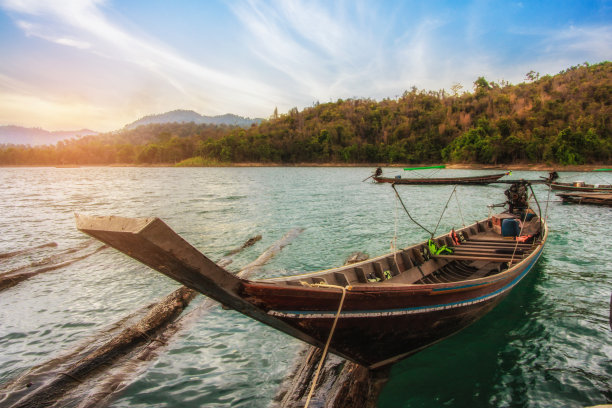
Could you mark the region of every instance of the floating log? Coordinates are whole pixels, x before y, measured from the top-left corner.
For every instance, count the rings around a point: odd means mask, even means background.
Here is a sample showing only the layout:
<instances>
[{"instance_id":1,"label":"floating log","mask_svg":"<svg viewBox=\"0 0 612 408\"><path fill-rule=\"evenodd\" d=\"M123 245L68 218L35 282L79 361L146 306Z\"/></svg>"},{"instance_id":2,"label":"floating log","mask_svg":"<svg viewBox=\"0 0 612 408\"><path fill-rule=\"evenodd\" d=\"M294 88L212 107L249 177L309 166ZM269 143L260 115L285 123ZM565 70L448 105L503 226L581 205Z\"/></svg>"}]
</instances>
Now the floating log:
<instances>
[{"instance_id":1,"label":"floating log","mask_svg":"<svg viewBox=\"0 0 612 408\"><path fill-rule=\"evenodd\" d=\"M149 361L156 357L160 344L150 343L147 347L131 360L136 363L125 365L126 369L110 378L100 382L96 387L96 391L90 393L86 401L80 404L78 408L90 408L103 406L114 398L115 395L127 386L130 381L130 377L134 377L133 373L138 370L137 365L141 365L140 363ZM236 274L241 277L246 278L250 276L275 256L285 247L291 243L303 230L302 228L295 228L286 233L283 237L272 245L255 260L244 267ZM205 297L201 303L186 315L165 330L161 336L168 342L177 332L188 329L190 322L197 321L208 311L214 307L220 305L216 301ZM246 245L242 245L242 249L249 247Z\"/></svg>"},{"instance_id":2,"label":"floating log","mask_svg":"<svg viewBox=\"0 0 612 408\"><path fill-rule=\"evenodd\" d=\"M352 408L356 407L375 408L378 397L389 376L389 368L372 371L360 365L333 355L328 355L322 369L310 403L309 408ZM302 349L290 374L281 385L272 405L279 408L287 408L304 407L315 373L321 357L322 350L313 346L307 346Z\"/></svg>"},{"instance_id":3,"label":"floating log","mask_svg":"<svg viewBox=\"0 0 612 408\"><path fill-rule=\"evenodd\" d=\"M16 269L12 271L4 273L0 275L0 292L11 287L16 285L21 282L39 274L59 269L86 258L108 247L107 245L102 245L92 252L79 256L73 258L67 261L55 264L41 268L32 270L32 265L26 267ZM18 273L21 271L30 269L28 270L30 271ZM35 263L34 265L38 265L41 263Z\"/></svg>"},{"instance_id":4,"label":"floating log","mask_svg":"<svg viewBox=\"0 0 612 408\"><path fill-rule=\"evenodd\" d=\"M164 324L178 315L195 295L194 291L184 288L180 288L168 296L148 313L142 320L122 331L119 335L79 361L66 371L61 373L48 383L36 386L32 384L28 389L26 395L13 403L12 408L26 408L49 407L56 403L58 398L97 371L105 369L107 365L131 351L136 345L151 341L155 341L154 337L157 330ZM11 402L10 394L6 402Z\"/></svg>"},{"instance_id":5,"label":"floating log","mask_svg":"<svg viewBox=\"0 0 612 408\"><path fill-rule=\"evenodd\" d=\"M71 399L78 402L80 407L95 407L106 406L118 392L125 388L133 374L143 362L152 360L160 349L179 331L187 327L183 324L179 324L178 317L189 303L198 293L183 286L167 296L157 304L146 307L149 311L144 318L129 327L97 349L83 356L82 347L73 354L78 361L62 365L67 368L60 372L55 372L53 379L43 384L40 378L50 373L44 371L45 365L14 381L5 388L7 392L0 392L0 400L14 408L63 406L63 401ZM240 271L241 276L248 276L262 266L293 240L303 229L293 229L269 248L259 257ZM189 313L197 318L217 303L206 298L200 307ZM126 368L108 377L104 376L111 367L121 364ZM260 240L262 236L257 236L250 239L241 246L240 251ZM76 390L87 387L87 396L84 400L81 395L74 396ZM53 360L47 365L55 367L63 358Z\"/></svg>"},{"instance_id":6,"label":"floating log","mask_svg":"<svg viewBox=\"0 0 612 408\"><path fill-rule=\"evenodd\" d=\"M246 248L254 245L254 244L262 239L262 235L257 235L248 239L245 243L238 247L228 252L227 255L217 262L218 265L224 268L233 262L232 257Z\"/></svg>"},{"instance_id":7,"label":"floating log","mask_svg":"<svg viewBox=\"0 0 612 408\"><path fill-rule=\"evenodd\" d=\"M286 246L290 243L300 234L305 230L302 228L294 228L288 232L278 241L261 254L256 260L250 263L241 270L237 275L242 278L248 278L256 271L262 267L266 263L275 256Z\"/></svg>"},{"instance_id":8,"label":"floating log","mask_svg":"<svg viewBox=\"0 0 612 408\"><path fill-rule=\"evenodd\" d=\"M228 256L231 256L236 254L240 252L244 249L253 245L262 239L262 235L257 235L253 237L248 239L243 245L228 252Z\"/></svg>"},{"instance_id":9,"label":"floating log","mask_svg":"<svg viewBox=\"0 0 612 408\"><path fill-rule=\"evenodd\" d=\"M346 261L346 264L351 264L356 263L367 260L370 257L366 254L358 251L356 252L355 252L350 255L349 256Z\"/></svg>"},{"instance_id":10,"label":"floating log","mask_svg":"<svg viewBox=\"0 0 612 408\"><path fill-rule=\"evenodd\" d=\"M17 251L10 252L6 253L0 253L0 260L24 254L35 251L35 250L50 247L56 247L58 243L52 242L48 242L50 243L43 244L33 247Z\"/></svg>"},{"instance_id":11,"label":"floating log","mask_svg":"<svg viewBox=\"0 0 612 408\"><path fill-rule=\"evenodd\" d=\"M71 259L71 258L66 257L89 247L96 243L96 241L91 239L77 245L54 253L40 260L34 261L26 265L21 266L5 272L0 273L0 277L4 276L13 275L24 271L29 272L36 268L41 266L58 264Z\"/></svg>"}]
</instances>

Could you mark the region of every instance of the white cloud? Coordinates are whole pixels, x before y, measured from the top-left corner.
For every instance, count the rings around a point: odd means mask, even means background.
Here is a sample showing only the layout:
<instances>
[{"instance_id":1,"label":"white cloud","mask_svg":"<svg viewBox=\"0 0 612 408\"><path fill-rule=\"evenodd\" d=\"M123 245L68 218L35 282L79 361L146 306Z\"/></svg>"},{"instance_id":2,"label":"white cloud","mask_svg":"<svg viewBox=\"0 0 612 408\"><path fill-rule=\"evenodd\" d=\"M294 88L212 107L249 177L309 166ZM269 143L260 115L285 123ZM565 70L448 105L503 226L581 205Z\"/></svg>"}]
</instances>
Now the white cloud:
<instances>
[{"instance_id":1,"label":"white cloud","mask_svg":"<svg viewBox=\"0 0 612 408\"><path fill-rule=\"evenodd\" d=\"M254 53L272 69L285 75L307 104L314 99L326 100L341 97L382 97L400 94L412 84L427 77L429 68L427 64L435 58L435 52L430 46L430 40L442 23L437 19L425 18L423 22L413 26L405 23L405 16L389 14L381 15L373 3L361 2L344 2L336 3L309 1L288 1L268 2L253 0L232 6L233 10L246 28L245 39L250 43Z\"/></svg>"},{"instance_id":2,"label":"white cloud","mask_svg":"<svg viewBox=\"0 0 612 408\"><path fill-rule=\"evenodd\" d=\"M104 1L72 1L50 2L43 0L6 0L1 5L13 13L26 15L30 21L19 19L17 24L27 35L34 36L56 43L89 51L106 58L129 62L140 69L158 76L159 80L172 85L183 97L189 106L197 106L207 113L224 113L237 108L246 112L260 107L263 101L273 99L276 92L272 87L247 77L238 77L227 71L214 70L180 55L160 42L141 33L116 25L105 14Z\"/></svg>"},{"instance_id":3,"label":"white cloud","mask_svg":"<svg viewBox=\"0 0 612 408\"><path fill-rule=\"evenodd\" d=\"M591 56L599 60L608 59L612 56L612 26L609 25L605 26L586 26L580 27L572 26L552 33L544 40L544 44L551 54L578 53Z\"/></svg>"},{"instance_id":4,"label":"white cloud","mask_svg":"<svg viewBox=\"0 0 612 408\"><path fill-rule=\"evenodd\" d=\"M612 29L610 25L569 27L559 30L531 26L527 28L504 27L491 31L488 27L491 7L478 0L466 6L444 9L409 3L388 4L362 0L333 2L318 0L246 0L228 5L233 14L235 27L230 34L239 36L230 40L219 34L217 49L232 48L221 56L209 56L214 46L196 53L183 54L130 21L106 0L0 0L0 5L26 35L61 45L81 62L87 58L89 68L95 66L103 78L83 80L88 71L75 63L81 77L60 69L40 75L34 81L41 86L44 78L64 74L62 85L76 83L60 97L51 97L61 86L37 89L46 106L55 100L66 105L93 103L91 112L98 112L95 103L110 117L118 118L128 111L140 115L180 108L193 109L205 114L234 113L251 116L267 116L277 105L281 112L295 106L302 108L315 102L354 97L393 97L412 87L436 90L460 81L467 90L480 74L494 81L504 79L518 83L531 68L543 73L552 73L584 61L599 62L612 56ZM10 100L14 100L19 86L28 98L34 94L24 78L15 76L22 79L20 85L13 82ZM503 47L488 38L494 32L503 33L503 41L516 40L512 47ZM0 67L0 85L17 72ZM80 94L67 101L64 95L78 92L78 81L87 82ZM523 3L515 3L513 7L520 8ZM114 115L112 109L122 109Z\"/></svg>"},{"instance_id":5,"label":"white cloud","mask_svg":"<svg viewBox=\"0 0 612 408\"><path fill-rule=\"evenodd\" d=\"M22 29L27 36L36 37L40 38L44 40L67 46L74 47L80 49L86 49L91 48L91 44L85 41L82 41L74 38L64 37L47 32L44 28L37 24L22 20L17 21L17 26Z\"/></svg>"}]
</instances>

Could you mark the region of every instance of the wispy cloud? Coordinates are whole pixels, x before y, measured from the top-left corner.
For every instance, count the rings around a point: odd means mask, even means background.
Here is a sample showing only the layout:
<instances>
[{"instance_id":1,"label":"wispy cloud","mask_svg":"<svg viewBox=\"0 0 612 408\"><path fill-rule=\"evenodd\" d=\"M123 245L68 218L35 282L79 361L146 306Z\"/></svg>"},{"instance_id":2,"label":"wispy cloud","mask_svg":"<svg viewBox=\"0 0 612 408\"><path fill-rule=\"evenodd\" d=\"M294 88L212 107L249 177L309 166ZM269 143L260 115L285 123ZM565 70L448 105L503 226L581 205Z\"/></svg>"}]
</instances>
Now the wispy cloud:
<instances>
[{"instance_id":1,"label":"wispy cloud","mask_svg":"<svg viewBox=\"0 0 612 408\"><path fill-rule=\"evenodd\" d=\"M302 95L317 99L358 96L387 96L399 93L421 78L427 70L426 62L432 59L435 54L428 46L430 39L442 23L439 19L427 18L417 24L406 24L406 19L378 8L375 3L369 2L263 1L253 0L233 5L233 10L248 32L244 34L254 53L272 69L281 73L289 78Z\"/></svg>"},{"instance_id":2,"label":"wispy cloud","mask_svg":"<svg viewBox=\"0 0 612 408\"><path fill-rule=\"evenodd\" d=\"M64 37L59 35L54 35L46 31L44 27L27 21L20 20L16 23L18 27L22 29L27 36L31 36L36 37L52 42L59 44L77 48L80 49L86 49L91 48L91 44L85 41L83 41L73 38Z\"/></svg>"},{"instance_id":3,"label":"wispy cloud","mask_svg":"<svg viewBox=\"0 0 612 408\"><path fill-rule=\"evenodd\" d=\"M208 114L231 112L251 116L266 116L277 106L281 112L293 107L303 108L315 102L354 97L391 98L414 86L423 89L447 89L457 81L467 89L478 76L484 75L491 80L521 81L528 70L552 73L584 61L597 62L612 56L612 26L603 19L539 25L524 20L533 10L534 3L523 2L492 6L480 0L458 5L453 2L374 2L366 0L239 0L229 3L202 3L193 7L205 17L209 12L223 17L218 26L203 31L198 19L182 27L184 7L180 4L172 8L178 18L174 22L161 16L142 19L138 8L109 0L0 0L0 6L27 38L26 46L38 47L45 42L62 47L64 60L50 57L41 66L20 70L17 63L0 67L0 98L15 101L18 95L40 99L40 106L64 103L66 107L92 105L92 109L80 111L114 118L116 123L127 115L135 116L179 108L193 109ZM31 52L23 62L38 61L47 54ZM167 35L151 26L152 21L168 24ZM160 13L152 3L149 16ZM185 38L196 39L188 46L183 44ZM573 21L574 14L564 13L564 18ZM551 8L539 6L548 13Z\"/></svg>"},{"instance_id":4,"label":"wispy cloud","mask_svg":"<svg viewBox=\"0 0 612 408\"><path fill-rule=\"evenodd\" d=\"M580 27L571 25L563 29L551 32L546 35L542 43L547 53L559 56L563 55L570 58L575 56L575 52L583 55L587 55L597 59L609 59L612 55L612 25L598 26L584 26Z\"/></svg>"},{"instance_id":5,"label":"wispy cloud","mask_svg":"<svg viewBox=\"0 0 612 408\"><path fill-rule=\"evenodd\" d=\"M519 39L530 39L524 44L521 58L516 60L509 66L504 67L494 66L490 67L501 74L506 75L506 79L510 79L516 82L524 79L524 74L531 70L535 70L542 73L555 74L571 66L586 62L595 63L612 59L612 24L604 25L598 24L596 25L569 25L558 28L540 27L533 27L513 29L512 33Z\"/></svg>"},{"instance_id":6,"label":"wispy cloud","mask_svg":"<svg viewBox=\"0 0 612 408\"><path fill-rule=\"evenodd\" d=\"M181 55L159 41L143 34L136 29L122 27L112 22L106 15L105 2L93 0L52 2L41 0L8 0L1 3L4 8L19 16L17 24L26 34L59 44L78 48L107 58L130 63L147 73L156 75L159 80L171 85L175 90L181 94L188 106L198 106L203 110L213 113L223 113L238 106L246 111L255 109L262 101L273 97L276 93L272 87L248 77L239 77L227 71L215 70Z\"/></svg>"}]
</instances>

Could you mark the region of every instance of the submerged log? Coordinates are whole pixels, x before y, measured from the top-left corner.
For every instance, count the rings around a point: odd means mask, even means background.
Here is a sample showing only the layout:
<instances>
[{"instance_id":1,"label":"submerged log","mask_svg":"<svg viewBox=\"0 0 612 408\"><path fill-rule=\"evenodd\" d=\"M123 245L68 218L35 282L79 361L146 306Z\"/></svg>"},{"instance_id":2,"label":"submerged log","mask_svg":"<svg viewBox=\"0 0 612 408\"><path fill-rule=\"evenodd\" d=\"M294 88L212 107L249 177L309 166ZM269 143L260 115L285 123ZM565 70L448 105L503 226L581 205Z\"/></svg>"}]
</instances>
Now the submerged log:
<instances>
[{"instance_id":1,"label":"submerged log","mask_svg":"<svg viewBox=\"0 0 612 408\"><path fill-rule=\"evenodd\" d=\"M217 262L218 266L225 267L233 262L232 256L237 254L246 248L254 245L254 244L262 239L262 235L257 235L250 238L241 245L241 246L229 251L222 259Z\"/></svg>"},{"instance_id":2,"label":"submerged log","mask_svg":"<svg viewBox=\"0 0 612 408\"><path fill-rule=\"evenodd\" d=\"M3 259L10 258L16 256L21 255L35 251L35 250L50 247L57 247L57 243L53 242L48 242L50 243L43 244L33 247L21 250L5 253L0 253L0 260Z\"/></svg>"},{"instance_id":3,"label":"submerged log","mask_svg":"<svg viewBox=\"0 0 612 408\"><path fill-rule=\"evenodd\" d=\"M248 239L243 245L228 252L228 256L231 256L236 254L240 252L244 249L253 245L262 239L262 235L257 235L253 237Z\"/></svg>"},{"instance_id":4,"label":"submerged log","mask_svg":"<svg viewBox=\"0 0 612 408\"><path fill-rule=\"evenodd\" d=\"M184 288L180 288L165 298L157 305L139 322L125 329L117 336L95 351L85 357L57 376L46 384L31 384L27 388L27 392L14 392L8 395L5 402L13 403L12 407L18 408L52 407L62 395L99 370L103 370L119 358L126 355L137 345L156 340L154 336L161 326L178 316L195 295L194 291ZM14 397L21 397L16 402Z\"/></svg>"},{"instance_id":5,"label":"submerged log","mask_svg":"<svg viewBox=\"0 0 612 408\"><path fill-rule=\"evenodd\" d=\"M360 365L330 354L326 359L319 376L309 408L375 408L380 391L388 379L389 369L383 369L372 371ZM289 408L304 407L322 354L322 350L313 346L303 347L299 354L291 373L281 385L273 404L279 408Z\"/></svg>"},{"instance_id":6,"label":"submerged log","mask_svg":"<svg viewBox=\"0 0 612 408\"><path fill-rule=\"evenodd\" d=\"M176 333L187 328L185 321L192 322L218 303L206 298L199 307L190 312L191 319L178 319L184 309L198 293L183 286L166 297L159 304L147 306L148 312L144 318L123 330L119 334L93 351L84 351L85 346L81 347L68 357L55 359L35 369L0 389L0 400L3 406L9 406L14 408L63 406L76 404L80 407L102 407L107 405L119 391L123 390L145 362L151 361ZM289 232L238 273L242 276L248 276L262 266L293 240L303 229L294 229ZM242 246L241 250L257 242L261 237L257 236L250 239ZM114 365L115 373L107 375ZM44 376L53 378L46 381Z\"/></svg>"},{"instance_id":7,"label":"submerged log","mask_svg":"<svg viewBox=\"0 0 612 408\"><path fill-rule=\"evenodd\" d=\"M51 261L48 262L44 261L34 263L30 266L18 268L8 272L0 274L0 292L11 287L16 285L21 282L39 274L59 269L71 265L71 264L86 258L108 247L107 245L102 245L95 250L84 255L78 256L63 262L52 264L52 265L36 269L33 267L41 265L51 263ZM74 250L66 253L72 253L77 250Z\"/></svg>"},{"instance_id":8,"label":"submerged log","mask_svg":"<svg viewBox=\"0 0 612 408\"><path fill-rule=\"evenodd\" d=\"M351 264L367 260L370 257L366 254L358 251L353 253L347 258L345 264Z\"/></svg>"},{"instance_id":9,"label":"submerged log","mask_svg":"<svg viewBox=\"0 0 612 408\"><path fill-rule=\"evenodd\" d=\"M255 272L280 252L283 248L289 244L300 234L305 230L302 228L294 228L288 232L279 240L262 253L256 260L248 264L237 273L237 276L247 279Z\"/></svg>"},{"instance_id":10,"label":"submerged log","mask_svg":"<svg viewBox=\"0 0 612 408\"><path fill-rule=\"evenodd\" d=\"M81 401L77 408L98 408L105 407L128 385L138 372L142 372L144 364L156 358L161 349L162 343L150 343L142 349L113 373L97 382L94 390L88 393L87 398ZM166 328L157 336L165 342L170 341L176 334L189 328L193 322L198 321L212 308L219 305L216 301L205 297L201 303L187 314ZM296 228L288 232L259 256L256 260L250 263L240 270L236 275L247 278L281 251L286 246L292 242L304 229ZM225 256L219 264L232 260ZM260 241L258 239L252 240L258 236L248 240L247 243ZM240 248L244 249L249 246L245 244Z\"/></svg>"}]
</instances>

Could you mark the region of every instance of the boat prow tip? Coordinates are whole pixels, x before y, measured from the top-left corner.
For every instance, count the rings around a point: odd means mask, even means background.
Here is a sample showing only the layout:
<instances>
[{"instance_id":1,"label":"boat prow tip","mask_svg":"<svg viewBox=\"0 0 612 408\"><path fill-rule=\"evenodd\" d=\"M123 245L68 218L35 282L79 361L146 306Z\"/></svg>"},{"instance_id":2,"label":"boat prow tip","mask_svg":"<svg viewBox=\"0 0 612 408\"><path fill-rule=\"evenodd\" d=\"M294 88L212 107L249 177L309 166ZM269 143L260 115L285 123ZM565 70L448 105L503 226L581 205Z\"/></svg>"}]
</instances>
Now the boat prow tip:
<instances>
[{"instance_id":1,"label":"boat prow tip","mask_svg":"<svg viewBox=\"0 0 612 408\"><path fill-rule=\"evenodd\" d=\"M75 217L77 229L84 232L91 231L109 231L135 233L139 233L148 226L156 222L164 222L156 217L152 217L132 218L116 216L97 216L87 215L79 213L75 213Z\"/></svg>"}]
</instances>

